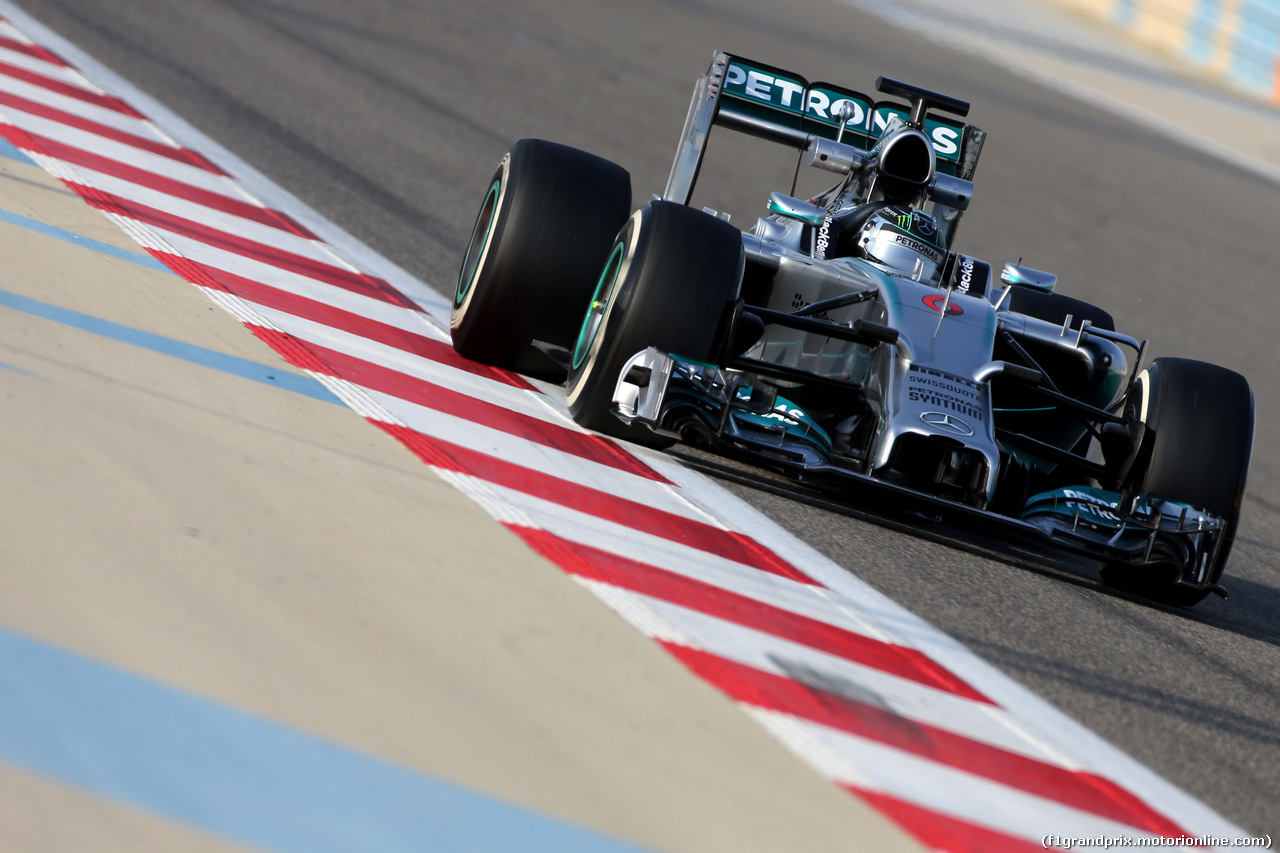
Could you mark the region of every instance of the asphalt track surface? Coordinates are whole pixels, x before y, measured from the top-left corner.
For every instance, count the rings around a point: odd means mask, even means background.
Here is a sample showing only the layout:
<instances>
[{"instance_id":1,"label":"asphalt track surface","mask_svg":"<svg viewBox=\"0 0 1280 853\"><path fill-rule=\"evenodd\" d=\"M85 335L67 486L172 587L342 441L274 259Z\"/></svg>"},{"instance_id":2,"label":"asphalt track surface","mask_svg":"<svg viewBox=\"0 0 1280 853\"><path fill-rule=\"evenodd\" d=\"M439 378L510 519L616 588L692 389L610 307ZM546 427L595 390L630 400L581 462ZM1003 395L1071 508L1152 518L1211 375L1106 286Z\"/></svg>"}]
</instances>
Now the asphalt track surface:
<instances>
[{"instance_id":1,"label":"asphalt track surface","mask_svg":"<svg viewBox=\"0 0 1280 853\"><path fill-rule=\"evenodd\" d=\"M1258 426L1249 492L1227 582L1231 601L1210 599L1189 613L1152 606L1101 590L1087 561L1052 558L1002 541L811 498L770 477L688 456L805 540L1247 830L1275 833L1280 823L1280 500L1275 451L1280 413L1274 340L1280 189L980 61L934 47L849 8L817 2L759 3L419 2L132 2L23 2L24 8L389 258L436 287L450 288L483 185L503 151L518 137L546 137L594 151L630 169L637 201L662 189L693 81L716 47L865 90L882 73L972 100L971 120L991 134L977 175L978 193L958 238L964 250L995 261L1017 259L1061 274L1060 290L1107 306L1121 329L1152 340L1152 353L1203 358L1246 373L1256 395ZM727 176L766 170L751 147L704 167L704 181L741 226L790 175L789 163L739 188Z\"/></svg>"}]
</instances>

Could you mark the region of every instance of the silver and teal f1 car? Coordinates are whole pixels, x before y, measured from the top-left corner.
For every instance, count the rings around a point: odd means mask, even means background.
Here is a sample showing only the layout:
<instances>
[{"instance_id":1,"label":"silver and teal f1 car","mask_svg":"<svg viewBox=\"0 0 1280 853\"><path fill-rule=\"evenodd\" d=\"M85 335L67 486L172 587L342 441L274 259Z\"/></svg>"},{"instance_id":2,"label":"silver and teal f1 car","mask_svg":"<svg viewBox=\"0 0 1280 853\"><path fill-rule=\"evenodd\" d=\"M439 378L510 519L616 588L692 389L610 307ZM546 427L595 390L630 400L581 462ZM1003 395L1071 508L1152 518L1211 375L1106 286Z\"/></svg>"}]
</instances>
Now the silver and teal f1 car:
<instances>
[{"instance_id":1,"label":"silver and teal f1 car","mask_svg":"<svg viewBox=\"0 0 1280 853\"><path fill-rule=\"evenodd\" d=\"M1152 599L1184 607L1224 590L1220 583L1237 525L1251 457L1254 418L1252 392L1243 376L1219 366L1175 357L1145 361L1147 343L1116 331L1107 311L1055 291L1056 276L1016 264L992 265L952 249L958 224L969 203L985 133L966 121L967 102L883 77L875 83L884 100L721 52L698 80L664 194L633 212L628 172L594 155L546 141L523 139L502 159L487 189L461 269L452 312L453 346L471 359L566 383L569 412L584 427L658 448L683 440L793 474L807 483L847 493L889 493L942 518L978 522L1098 559L1106 583ZM774 191L754 228L742 232L717 211L689 206L710 133L717 126L786 146L805 164L833 173L834 186L808 200Z\"/></svg>"}]
</instances>

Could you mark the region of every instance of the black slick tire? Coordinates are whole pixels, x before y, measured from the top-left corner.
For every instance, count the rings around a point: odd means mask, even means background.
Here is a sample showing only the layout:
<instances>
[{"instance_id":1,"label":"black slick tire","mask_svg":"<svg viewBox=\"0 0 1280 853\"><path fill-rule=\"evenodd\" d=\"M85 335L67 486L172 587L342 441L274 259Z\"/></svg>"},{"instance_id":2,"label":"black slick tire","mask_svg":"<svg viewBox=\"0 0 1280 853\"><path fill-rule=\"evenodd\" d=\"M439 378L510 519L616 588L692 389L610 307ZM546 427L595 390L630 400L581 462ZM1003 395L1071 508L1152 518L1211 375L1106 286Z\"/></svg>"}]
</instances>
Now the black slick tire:
<instances>
[{"instance_id":1,"label":"black slick tire","mask_svg":"<svg viewBox=\"0 0 1280 853\"><path fill-rule=\"evenodd\" d=\"M570 415L583 427L652 447L668 446L672 441L643 427L628 426L612 415L613 395L624 363L647 346L698 361L712 361L723 347L730 314L738 293L744 262L741 233L730 224L698 210L667 201L654 201L637 211L618 234L605 263L573 347L567 399Z\"/></svg>"},{"instance_id":2,"label":"black slick tire","mask_svg":"<svg viewBox=\"0 0 1280 853\"><path fill-rule=\"evenodd\" d=\"M1212 585L1221 579L1237 527L1251 459L1254 429L1254 401L1247 379L1234 371L1208 363L1180 358L1161 358L1154 361L1139 376L1129 403L1147 428L1131 476L1131 487L1202 509L1227 522L1225 537L1204 581ZM1208 588L1177 583L1175 578L1149 576L1141 568L1105 564L1100 568L1104 581L1117 588L1174 606L1190 607L1204 598Z\"/></svg>"},{"instance_id":3,"label":"black slick tire","mask_svg":"<svg viewBox=\"0 0 1280 853\"><path fill-rule=\"evenodd\" d=\"M472 360L555 381L563 379L564 369L532 343L539 340L557 347L571 347L593 288L616 235L630 213L631 191L629 174L619 166L587 152L544 140L522 139L504 156L488 185L459 273L451 314L451 332L454 349Z\"/></svg>"}]
</instances>

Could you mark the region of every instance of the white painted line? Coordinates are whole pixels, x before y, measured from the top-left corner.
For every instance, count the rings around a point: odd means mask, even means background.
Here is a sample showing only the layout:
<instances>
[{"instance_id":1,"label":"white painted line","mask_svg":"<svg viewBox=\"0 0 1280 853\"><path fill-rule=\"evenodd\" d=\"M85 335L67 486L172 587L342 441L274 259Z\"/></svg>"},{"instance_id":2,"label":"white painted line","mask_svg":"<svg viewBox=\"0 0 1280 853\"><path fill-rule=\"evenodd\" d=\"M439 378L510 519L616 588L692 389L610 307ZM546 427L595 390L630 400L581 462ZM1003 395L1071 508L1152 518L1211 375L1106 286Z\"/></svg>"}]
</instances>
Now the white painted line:
<instances>
[{"instance_id":1,"label":"white painted line","mask_svg":"<svg viewBox=\"0 0 1280 853\"><path fill-rule=\"evenodd\" d=\"M1 104L0 109L15 124L30 132L79 149L200 188L226 195L234 192L232 184L226 177L192 164L167 157L90 132Z\"/></svg>"},{"instance_id":2,"label":"white painted line","mask_svg":"<svg viewBox=\"0 0 1280 853\"><path fill-rule=\"evenodd\" d=\"M123 97L139 112L146 116L180 146L196 150L236 179L266 206L286 212L342 255L372 275L387 280L399 291L440 316L448 316L451 307L449 300L390 261L283 189L239 157L197 129L157 100L131 84L112 70L23 11L9 0L0 0L0 14L17 25L28 37L55 49L57 53L80 70L82 74Z\"/></svg>"},{"instance_id":3,"label":"white painted line","mask_svg":"<svg viewBox=\"0 0 1280 853\"><path fill-rule=\"evenodd\" d=\"M1056 832L1056 827L1072 827L1072 836L1150 837L1125 824L1103 818L889 747L768 710L748 707L750 715L788 744L797 726L806 731L801 748L814 749L816 743L823 755L825 768L835 782L867 788L915 803L927 809L1038 844L1045 835Z\"/></svg>"},{"instance_id":4,"label":"white painted line","mask_svg":"<svg viewBox=\"0 0 1280 853\"><path fill-rule=\"evenodd\" d=\"M342 352L353 357L379 364L409 376L433 383L472 397L499 405L512 411L571 429L580 429L562 410L553 408L539 392L520 388L456 368L424 356L387 344L315 322L245 300L280 329L305 342ZM400 311L409 318L417 316L416 312L387 305L388 309ZM436 341L435 333L426 335ZM421 334L418 329L406 329Z\"/></svg>"},{"instance_id":5,"label":"white painted line","mask_svg":"<svg viewBox=\"0 0 1280 853\"><path fill-rule=\"evenodd\" d=\"M388 412L401 423L424 434L485 454L507 460L519 460L518 464L536 472L555 472L555 476L578 486L597 489L608 494L624 496L629 500L662 511L680 514L687 512L688 507L675 491L660 482L584 458L511 433L419 404L366 388L365 393L384 411Z\"/></svg>"},{"instance_id":6,"label":"white painted line","mask_svg":"<svg viewBox=\"0 0 1280 853\"><path fill-rule=\"evenodd\" d=\"M777 675L810 684L865 703L909 720L959 734L967 738L1045 762L1064 764L1064 756L1027 737L1023 731L1011 723L1007 710L952 694L753 629L725 621L679 605L635 593L630 593L661 619L679 630L682 644L704 649L722 658Z\"/></svg>"},{"instance_id":7,"label":"white painted line","mask_svg":"<svg viewBox=\"0 0 1280 853\"><path fill-rule=\"evenodd\" d=\"M301 277L294 277L287 282L292 286L285 294L324 303L329 307L415 335L420 335L429 340L448 343L450 339L421 312ZM261 310L265 316L277 317L281 323L287 324L292 334L335 349L347 350L344 346L335 344L344 340L365 341L367 346L395 350L391 346L277 309L263 306Z\"/></svg>"},{"instance_id":8,"label":"white painted line","mask_svg":"<svg viewBox=\"0 0 1280 853\"><path fill-rule=\"evenodd\" d=\"M13 94L57 109L134 135L146 137L154 136L156 132L147 121L109 108L89 103L70 96L57 93L40 86L13 78L5 77L3 88Z\"/></svg>"},{"instance_id":9,"label":"white painted line","mask_svg":"<svg viewBox=\"0 0 1280 853\"><path fill-rule=\"evenodd\" d=\"M628 558L795 612L831 616L831 610L824 608L826 592L817 587L784 577L632 527L610 521L580 510L560 505L511 488L490 484L494 492L503 502L519 509L524 515L537 519L537 527L564 539Z\"/></svg>"},{"instance_id":10,"label":"white painted line","mask_svg":"<svg viewBox=\"0 0 1280 853\"><path fill-rule=\"evenodd\" d=\"M723 489L668 460L647 457L647 461L660 473L677 483L688 497L703 506L713 506L752 531L755 538L835 592L849 610L887 630L899 643L919 650L1007 710L1031 737L1051 738L1056 744L1069 744L1072 756L1088 756L1085 764L1095 772L1112 779L1143 800L1153 804L1196 834L1241 835L1246 834L1205 804L1181 790L995 668L956 641L780 528L774 521Z\"/></svg>"},{"instance_id":11,"label":"white painted line","mask_svg":"<svg viewBox=\"0 0 1280 853\"><path fill-rule=\"evenodd\" d=\"M254 281L321 301L328 301L332 289L360 295L357 291L268 262L198 240L177 232L156 226L147 226L157 233L182 256L202 265L206 265ZM317 259L339 268L338 272L354 272L345 262L331 256L315 253ZM403 307L368 297L360 298L371 301L380 301L405 313L411 313Z\"/></svg>"}]
</instances>

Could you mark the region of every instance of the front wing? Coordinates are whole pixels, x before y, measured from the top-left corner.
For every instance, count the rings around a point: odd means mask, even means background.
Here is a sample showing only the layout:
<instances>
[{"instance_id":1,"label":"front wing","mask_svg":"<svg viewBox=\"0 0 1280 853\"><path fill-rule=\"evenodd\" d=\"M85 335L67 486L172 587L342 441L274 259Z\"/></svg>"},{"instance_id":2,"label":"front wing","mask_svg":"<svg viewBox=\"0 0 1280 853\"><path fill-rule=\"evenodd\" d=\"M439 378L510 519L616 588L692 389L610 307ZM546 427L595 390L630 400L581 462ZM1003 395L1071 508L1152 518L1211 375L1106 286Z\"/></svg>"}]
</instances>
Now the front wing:
<instances>
[{"instance_id":1,"label":"front wing","mask_svg":"<svg viewBox=\"0 0 1280 853\"><path fill-rule=\"evenodd\" d=\"M801 482L841 493L856 487L865 494L896 498L900 503L949 521L972 523L990 531L1033 539L1058 549L1141 570L1177 584L1226 594L1209 580L1210 567L1229 539L1225 521L1204 511L1148 493L1122 494L1086 485L1061 488L1027 498L1018 517L999 514L855 469L834 449L831 437L799 407L780 397L756 394L738 375L650 348L630 359L621 374L614 397L614 414L626 423L646 426L654 432L681 440L693 440L723 454L785 472Z\"/></svg>"}]
</instances>

